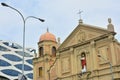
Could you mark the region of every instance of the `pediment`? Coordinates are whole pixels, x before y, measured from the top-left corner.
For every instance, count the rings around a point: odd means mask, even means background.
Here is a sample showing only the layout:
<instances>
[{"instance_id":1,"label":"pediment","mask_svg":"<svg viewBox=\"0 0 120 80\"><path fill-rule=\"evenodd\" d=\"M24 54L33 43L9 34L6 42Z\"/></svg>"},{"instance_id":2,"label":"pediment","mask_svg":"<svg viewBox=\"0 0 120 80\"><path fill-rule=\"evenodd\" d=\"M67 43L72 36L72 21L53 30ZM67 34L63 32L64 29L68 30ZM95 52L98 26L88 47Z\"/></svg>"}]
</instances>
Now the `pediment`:
<instances>
[{"instance_id":1,"label":"pediment","mask_svg":"<svg viewBox=\"0 0 120 80\"><path fill-rule=\"evenodd\" d=\"M103 35L108 33L109 31L106 29L94 26L83 24L79 25L73 30L73 31L66 39L61 45L59 48L59 49L67 47L78 44L79 43L81 43L85 41L90 40Z\"/></svg>"}]
</instances>

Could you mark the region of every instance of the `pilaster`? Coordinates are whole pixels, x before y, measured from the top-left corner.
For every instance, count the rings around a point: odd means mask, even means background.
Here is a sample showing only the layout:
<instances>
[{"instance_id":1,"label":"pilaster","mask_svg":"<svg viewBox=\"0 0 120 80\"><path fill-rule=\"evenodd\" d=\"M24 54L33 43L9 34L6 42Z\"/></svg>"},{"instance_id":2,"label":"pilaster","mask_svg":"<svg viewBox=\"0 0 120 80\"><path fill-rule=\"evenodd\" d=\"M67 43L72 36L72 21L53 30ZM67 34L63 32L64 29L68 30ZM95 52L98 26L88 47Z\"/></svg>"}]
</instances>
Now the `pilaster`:
<instances>
[{"instance_id":1,"label":"pilaster","mask_svg":"<svg viewBox=\"0 0 120 80\"><path fill-rule=\"evenodd\" d=\"M48 71L50 66L49 63L50 57L47 53L44 57L44 76L45 74L44 78L45 80L49 80L49 72Z\"/></svg>"},{"instance_id":2,"label":"pilaster","mask_svg":"<svg viewBox=\"0 0 120 80\"><path fill-rule=\"evenodd\" d=\"M112 65L116 65L116 61L115 52L116 54L115 49L114 41L114 37L115 36L111 35L108 37L110 41L110 45L109 43L110 47L112 60L111 61Z\"/></svg>"},{"instance_id":3,"label":"pilaster","mask_svg":"<svg viewBox=\"0 0 120 80\"><path fill-rule=\"evenodd\" d=\"M92 63L92 67L93 69L91 70L96 70L98 67L97 60L97 56L95 46L95 41L91 41L91 60L93 64Z\"/></svg>"},{"instance_id":4,"label":"pilaster","mask_svg":"<svg viewBox=\"0 0 120 80\"><path fill-rule=\"evenodd\" d=\"M74 65L75 58L74 60L75 56L74 58L74 50L72 46L69 51L70 51L70 56L71 54L70 58L71 56L71 71L73 75L75 72L76 65Z\"/></svg>"},{"instance_id":5,"label":"pilaster","mask_svg":"<svg viewBox=\"0 0 120 80\"><path fill-rule=\"evenodd\" d=\"M57 73L57 77L60 77L61 75L61 68L60 57L60 53L58 52L56 56L57 56L58 60L57 61L57 71L56 69ZM57 78L57 80L58 80L58 79Z\"/></svg>"}]
</instances>

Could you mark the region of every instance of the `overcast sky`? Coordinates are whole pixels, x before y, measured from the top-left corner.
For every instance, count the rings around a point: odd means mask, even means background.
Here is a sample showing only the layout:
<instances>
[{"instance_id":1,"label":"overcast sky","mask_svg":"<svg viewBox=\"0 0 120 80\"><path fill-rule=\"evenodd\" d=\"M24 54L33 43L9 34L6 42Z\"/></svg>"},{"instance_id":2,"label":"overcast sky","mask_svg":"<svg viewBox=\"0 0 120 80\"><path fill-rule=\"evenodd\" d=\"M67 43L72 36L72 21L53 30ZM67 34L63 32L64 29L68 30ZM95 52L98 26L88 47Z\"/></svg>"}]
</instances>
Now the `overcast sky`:
<instances>
[{"instance_id":1,"label":"overcast sky","mask_svg":"<svg viewBox=\"0 0 120 80\"><path fill-rule=\"evenodd\" d=\"M49 32L53 33L56 37L56 38L60 37L61 38L61 42L63 42L67 37L75 28L78 24L79 17L78 13L80 9L81 10L83 11L82 16L83 22L87 24L93 25L105 28L107 28L108 22L108 18L110 18L112 19L112 23L114 26L117 33L116 37L120 42L120 0L0 0L0 2L4 2L20 11L23 15L25 19L28 16L34 16L39 17L46 20L45 21L44 23L43 23L35 19L28 19L26 22L26 37L25 46L28 47L36 48L37 50L37 42L39 41L40 35L46 32L47 27L49 28ZM21 45L22 45L23 26L23 22L21 16L15 11L11 9L0 5L0 40L10 41L15 42Z\"/></svg>"}]
</instances>

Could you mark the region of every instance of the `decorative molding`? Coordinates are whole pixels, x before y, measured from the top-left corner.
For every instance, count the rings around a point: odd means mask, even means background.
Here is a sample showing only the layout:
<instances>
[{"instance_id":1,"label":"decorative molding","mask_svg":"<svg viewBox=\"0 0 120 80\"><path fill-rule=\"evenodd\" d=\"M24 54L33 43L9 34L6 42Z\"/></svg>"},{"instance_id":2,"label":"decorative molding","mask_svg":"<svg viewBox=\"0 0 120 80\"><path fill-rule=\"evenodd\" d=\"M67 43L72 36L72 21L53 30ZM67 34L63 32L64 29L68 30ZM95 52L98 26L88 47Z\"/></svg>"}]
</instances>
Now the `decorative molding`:
<instances>
[{"instance_id":1,"label":"decorative molding","mask_svg":"<svg viewBox=\"0 0 120 80\"><path fill-rule=\"evenodd\" d=\"M86 40L86 35L84 31L80 30L78 34L77 33L77 38L78 42L81 42Z\"/></svg>"}]
</instances>

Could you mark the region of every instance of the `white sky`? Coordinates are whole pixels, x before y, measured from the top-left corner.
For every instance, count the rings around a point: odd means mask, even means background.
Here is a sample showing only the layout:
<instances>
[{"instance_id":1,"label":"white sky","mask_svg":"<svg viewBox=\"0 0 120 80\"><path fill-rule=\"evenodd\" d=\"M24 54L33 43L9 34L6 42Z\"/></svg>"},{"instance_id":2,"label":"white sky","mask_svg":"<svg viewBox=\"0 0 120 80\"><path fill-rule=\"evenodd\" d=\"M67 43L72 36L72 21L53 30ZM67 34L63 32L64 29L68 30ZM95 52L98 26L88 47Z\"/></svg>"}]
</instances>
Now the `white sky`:
<instances>
[{"instance_id":1,"label":"white sky","mask_svg":"<svg viewBox=\"0 0 120 80\"><path fill-rule=\"evenodd\" d=\"M28 16L34 16L39 17L45 19L45 22L43 23L37 20L33 19L31 19L27 20L26 25L26 37L25 46L28 47L32 47L37 49L37 43L39 40L40 35L46 32L47 27L48 27L50 32L54 34L56 37L56 38L60 37L61 38L61 42L65 40L67 37L73 30L78 24L79 16L77 13L81 10L83 11L82 16L83 22L87 24L98 26L105 28L107 28L108 22L108 18L112 18L112 23L114 26L117 33L116 37L119 41L120 39L120 16L120 0L0 0L0 2L4 2L20 11L24 16L25 18ZM23 26L23 22L21 16L15 11L11 9L0 5L0 40L10 41L15 42L21 45L22 45Z\"/></svg>"}]
</instances>

